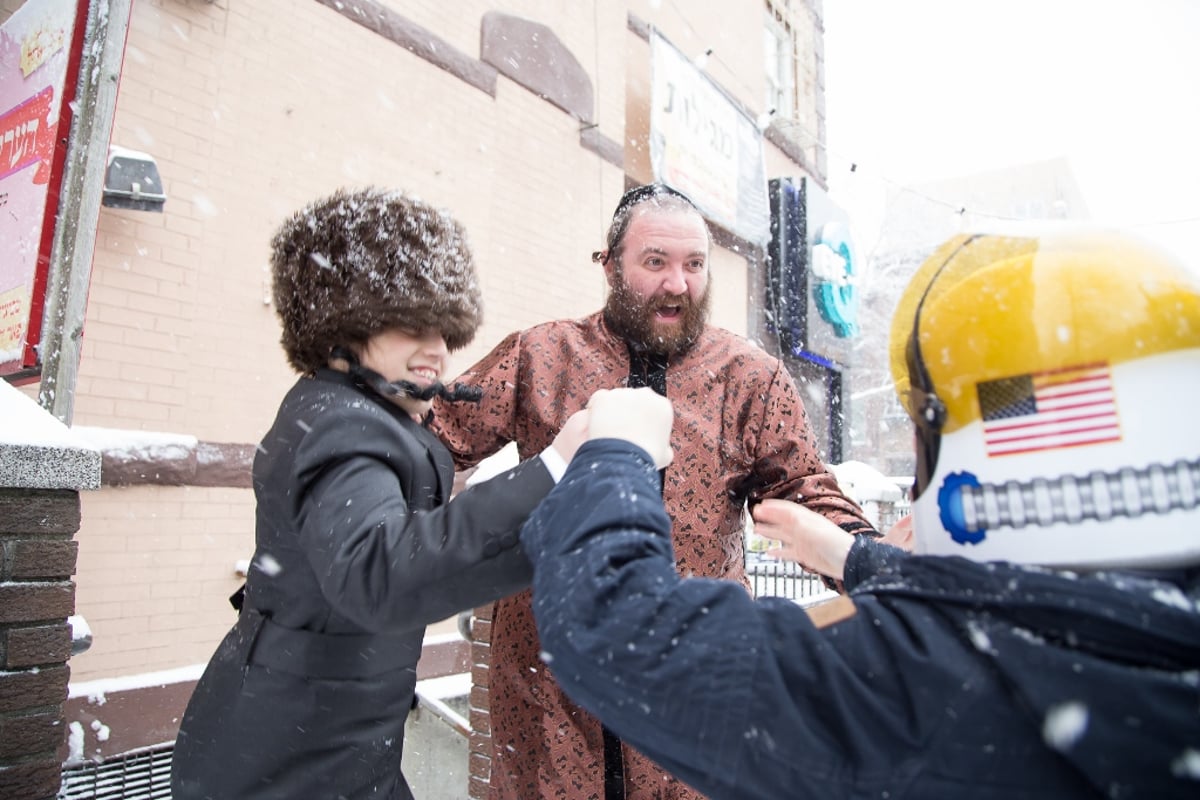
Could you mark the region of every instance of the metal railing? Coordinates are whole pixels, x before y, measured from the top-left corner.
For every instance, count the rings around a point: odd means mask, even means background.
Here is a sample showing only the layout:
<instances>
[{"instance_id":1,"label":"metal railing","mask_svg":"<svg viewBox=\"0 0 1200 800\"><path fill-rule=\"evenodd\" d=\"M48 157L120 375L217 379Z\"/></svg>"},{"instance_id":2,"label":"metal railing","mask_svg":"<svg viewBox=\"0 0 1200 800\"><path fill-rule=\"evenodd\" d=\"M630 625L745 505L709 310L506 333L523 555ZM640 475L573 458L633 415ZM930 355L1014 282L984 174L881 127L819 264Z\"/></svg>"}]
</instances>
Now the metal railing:
<instances>
[{"instance_id":1,"label":"metal railing","mask_svg":"<svg viewBox=\"0 0 1200 800\"><path fill-rule=\"evenodd\" d=\"M808 606L837 596L825 584L821 577L804 569L799 564L767 557L764 552L766 543L753 532L753 524L747 517L746 538L746 571L754 597L784 597ZM886 533L894 524L911 512L911 506L907 497L912 478L902 476L888 478L897 484L897 493L902 499L881 500L854 498L861 506L867 519L882 533Z\"/></svg>"},{"instance_id":2,"label":"metal railing","mask_svg":"<svg viewBox=\"0 0 1200 800\"><path fill-rule=\"evenodd\" d=\"M805 603L817 602L832 597L834 593L827 588L820 576L805 570L797 564L770 558L756 553L748 552L746 570L754 597L781 597Z\"/></svg>"},{"instance_id":3,"label":"metal railing","mask_svg":"<svg viewBox=\"0 0 1200 800\"><path fill-rule=\"evenodd\" d=\"M167 743L137 750L99 762L83 762L64 765L58 800L162 800L171 798L170 774L174 743Z\"/></svg>"}]
</instances>

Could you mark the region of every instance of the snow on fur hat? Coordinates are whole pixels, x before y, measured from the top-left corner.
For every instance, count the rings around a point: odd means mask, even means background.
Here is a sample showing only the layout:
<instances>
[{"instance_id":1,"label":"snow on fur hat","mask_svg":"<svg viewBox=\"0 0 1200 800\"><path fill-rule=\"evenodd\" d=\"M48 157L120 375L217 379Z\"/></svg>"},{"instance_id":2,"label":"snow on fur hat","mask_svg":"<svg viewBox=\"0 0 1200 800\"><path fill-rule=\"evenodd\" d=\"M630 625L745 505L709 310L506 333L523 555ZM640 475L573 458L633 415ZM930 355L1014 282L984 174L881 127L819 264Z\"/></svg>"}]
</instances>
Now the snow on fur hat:
<instances>
[{"instance_id":1,"label":"snow on fur hat","mask_svg":"<svg viewBox=\"0 0 1200 800\"><path fill-rule=\"evenodd\" d=\"M304 375L326 365L332 347L361 343L378 332L397 327L441 332L451 352L469 344L482 320L482 301L473 260L463 228L448 213L398 191L369 188L351 191L343 189L311 203L284 222L271 241L274 303L283 327L281 342L291 365Z\"/></svg>"}]
</instances>

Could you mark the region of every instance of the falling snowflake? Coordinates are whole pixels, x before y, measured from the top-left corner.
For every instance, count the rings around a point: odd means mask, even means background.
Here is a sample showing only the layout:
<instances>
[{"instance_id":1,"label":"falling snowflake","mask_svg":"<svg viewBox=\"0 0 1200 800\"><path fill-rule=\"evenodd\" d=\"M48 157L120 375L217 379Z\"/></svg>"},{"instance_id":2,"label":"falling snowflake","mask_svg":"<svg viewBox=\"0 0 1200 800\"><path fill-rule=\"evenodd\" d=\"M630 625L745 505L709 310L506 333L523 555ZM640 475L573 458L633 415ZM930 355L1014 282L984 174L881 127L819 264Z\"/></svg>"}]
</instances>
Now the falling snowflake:
<instances>
[{"instance_id":1,"label":"falling snowflake","mask_svg":"<svg viewBox=\"0 0 1200 800\"><path fill-rule=\"evenodd\" d=\"M278 561L268 554L262 554L255 563L255 566L262 572L268 576L273 577L277 575L281 572L282 568Z\"/></svg>"},{"instance_id":2,"label":"falling snowflake","mask_svg":"<svg viewBox=\"0 0 1200 800\"><path fill-rule=\"evenodd\" d=\"M1200 780L1200 751L1188 748L1182 754L1172 762L1171 768L1172 774L1179 777L1183 777L1195 780Z\"/></svg>"},{"instance_id":3,"label":"falling snowflake","mask_svg":"<svg viewBox=\"0 0 1200 800\"><path fill-rule=\"evenodd\" d=\"M1053 749L1064 752L1072 748L1086 732L1089 714L1086 706L1076 701L1069 701L1052 706L1045 717L1042 731L1044 741Z\"/></svg>"}]
</instances>

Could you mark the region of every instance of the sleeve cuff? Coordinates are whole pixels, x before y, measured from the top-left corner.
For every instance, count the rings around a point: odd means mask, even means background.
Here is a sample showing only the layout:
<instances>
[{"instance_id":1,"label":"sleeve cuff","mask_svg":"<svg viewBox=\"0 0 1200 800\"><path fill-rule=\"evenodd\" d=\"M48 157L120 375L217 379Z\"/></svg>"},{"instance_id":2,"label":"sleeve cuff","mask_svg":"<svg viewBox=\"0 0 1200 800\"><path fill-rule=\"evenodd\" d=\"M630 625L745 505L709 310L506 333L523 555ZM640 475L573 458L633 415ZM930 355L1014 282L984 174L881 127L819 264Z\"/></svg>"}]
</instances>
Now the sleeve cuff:
<instances>
[{"instance_id":1,"label":"sleeve cuff","mask_svg":"<svg viewBox=\"0 0 1200 800\"><path fill-rule=\"evenodd\" d=\"M540 458L556 484L561 480L567 468L567 463L557 451L551 446L549 446L540 453Z\"/></svg>"},{"instance_id":2,"label":"sleeve cuff","mask_svg":"<svg viewBox=\"0 0 1200 800\"><path fill-rule=\"evenodd\" d=\"M857 536L848 554L844 570L844 583L847 589L852 589L861 583L880 573L893 571L905 559L909 557L909 553L901 549L866 536Z\"/></svg>"}]
</instances>

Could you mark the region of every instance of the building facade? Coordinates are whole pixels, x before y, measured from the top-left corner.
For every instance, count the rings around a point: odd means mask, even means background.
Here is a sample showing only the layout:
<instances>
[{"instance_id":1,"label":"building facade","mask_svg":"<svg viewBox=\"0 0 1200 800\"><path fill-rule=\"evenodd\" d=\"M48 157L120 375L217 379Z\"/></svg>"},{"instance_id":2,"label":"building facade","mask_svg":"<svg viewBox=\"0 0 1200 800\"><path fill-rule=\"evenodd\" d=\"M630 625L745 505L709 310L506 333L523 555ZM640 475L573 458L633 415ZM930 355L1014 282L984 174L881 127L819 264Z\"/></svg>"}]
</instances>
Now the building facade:
<instances>
[{"instance_id":1,"label":"building facade","mask_svg":"<svg viewBox=\"0 0 1200 800\"><path fill-rule=\"evenodd\" d=\"M253 502L248 473L255 446L294 377L284 360L269 287L268 238L288 214L339 187L373 185L405 189L451 211L468 231L482 279L486 319L473 345L454 356L451 373L466 367L511 331L553 318L586 315L604 302L605 278L588 256L601 246L613 207L627 186L656 178L652 140L656 37L686 58L743 125L752 119L763 175L825 185L821 0L722 0L701 4L661 0L578 3L482 0L135 0L132 10L110 142L154 159L166 198L159 210L104 207L100 213L74 403L72 426L103 452L102 488L81 497L75 606L94 634L89 650L72 658L69 721L79 722L72 758L97 761L171 739L194 679L234 619L227 598L240 585L239 564L253 552ZM714 217L713 321L779 352L771 320L764 312L767 244ZM486 665L486 649L421 663L428 674ZM486 781L486 764L472 756L472 794ZM0 0L0 22L24 5L38 0ZM486 692L477 692L474 714L486 715ZM430 629L452 639L454 620Z\"/></svg>"}]
</instances>

